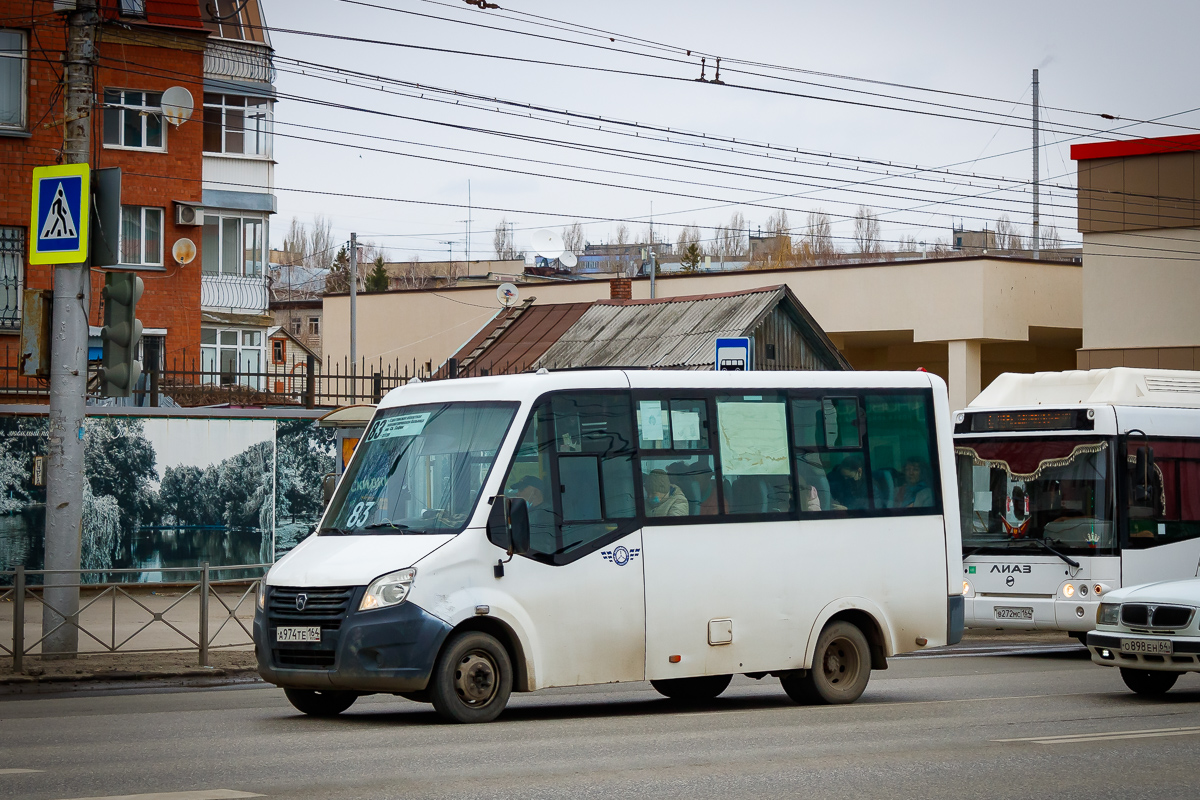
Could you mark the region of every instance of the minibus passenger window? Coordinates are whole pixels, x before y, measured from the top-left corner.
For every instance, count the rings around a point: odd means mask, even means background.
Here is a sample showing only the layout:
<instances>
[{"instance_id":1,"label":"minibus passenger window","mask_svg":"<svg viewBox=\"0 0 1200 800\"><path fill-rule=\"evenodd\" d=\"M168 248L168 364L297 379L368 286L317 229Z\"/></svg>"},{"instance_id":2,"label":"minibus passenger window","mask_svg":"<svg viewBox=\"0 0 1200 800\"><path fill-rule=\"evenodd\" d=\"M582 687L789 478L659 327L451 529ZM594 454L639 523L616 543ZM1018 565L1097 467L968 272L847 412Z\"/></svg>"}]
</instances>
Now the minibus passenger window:
<instances>
[{"instance_id":1,"label":"minibus passenger window","mask_svg":"<svg viewBox=\"0 0 1200 800\"><path fill-rule=\"evenodd\" d=\"M794 509L787 433L786 406L783 397L767 394L718 396L717 401L717 425L726 514L760 514L790 512Z\"/></svg>"},{"instance_id":2,"label":"minibus passenger window","mask_svg":"<svg viewBox=\"0 0 1200 800\"><path fill-rule=\"evenodd\" d=\"M875 508L933 509L936 503L937 483L930 438L928 401L925 395L865 395L865 406Z\"/></svg>"}]
</instances>

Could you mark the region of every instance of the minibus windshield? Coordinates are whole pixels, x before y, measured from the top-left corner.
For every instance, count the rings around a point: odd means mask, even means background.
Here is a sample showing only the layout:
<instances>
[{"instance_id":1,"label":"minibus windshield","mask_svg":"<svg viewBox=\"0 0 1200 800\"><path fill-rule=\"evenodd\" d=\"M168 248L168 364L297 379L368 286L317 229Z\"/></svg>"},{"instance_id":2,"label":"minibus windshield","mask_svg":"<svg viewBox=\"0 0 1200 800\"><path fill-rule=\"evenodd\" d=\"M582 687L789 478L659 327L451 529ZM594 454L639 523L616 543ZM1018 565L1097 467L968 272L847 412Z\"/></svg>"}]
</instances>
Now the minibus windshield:
<instances>
[{"instance_id":1,"label":"minibus windshield","mask_svg":"<svg viewBox=\"0 0 1200 800\"><path fill-rule=\"evenodd\" d=\"M958 476L964 553L991 552L1037 552L1048 544L1055 552L1078 555L1092 555L1114 552L1115 542L1110 485L1111 446L1106 440L1059 437L1035 439L1010 438L985 440L959 439L955 448Z\"/></svg>"},{"instance_id":2,"label":"minibus windshield","mask_svg":"<svg viewBox=\"0 0 1200 800\"><path fill-rule=\"evenodd\" d=\"M319 535L410 534L456 533L466 525L516 411L518 403L480 402L454 402L401 407L380 411L363 437L318 531Z\"/></svg>"}]
</instances>

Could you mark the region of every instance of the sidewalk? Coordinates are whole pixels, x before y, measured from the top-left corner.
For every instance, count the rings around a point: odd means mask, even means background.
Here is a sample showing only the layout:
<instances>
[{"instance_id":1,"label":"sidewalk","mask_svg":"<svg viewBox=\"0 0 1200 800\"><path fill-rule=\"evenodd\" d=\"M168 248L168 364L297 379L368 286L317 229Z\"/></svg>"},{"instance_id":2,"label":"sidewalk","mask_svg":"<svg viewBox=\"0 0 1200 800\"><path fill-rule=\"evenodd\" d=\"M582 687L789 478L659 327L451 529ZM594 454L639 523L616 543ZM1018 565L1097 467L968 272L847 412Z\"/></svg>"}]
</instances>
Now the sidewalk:
<instances>
[{"instance_id":1,"label":"sidewalk","mask_svg":"<svg viewBox=\"0 0 1200 800\"><path fill-rule=\"evenodd\" d=\"M24 633L26 653L22 673L14 673L12 655L0 652L0 693L9 693L38 685L82 681L189 679L247 679L256 674L253 646L247 631L252 629L255 598L253 591L244 597L246 586L215 586L209 600L209 644L208 668L199 665L200 596L196 589L189 594L187 588L150 588L133 584L115 589L81 591L79 654L76 658L42 658L37 643L42 635L42 605L36 596L26 596ZM11 596L0 602L0 645L11 651L15 605ZM236 609L232 616L225 606Z\"/></svg>"}]
</instances>

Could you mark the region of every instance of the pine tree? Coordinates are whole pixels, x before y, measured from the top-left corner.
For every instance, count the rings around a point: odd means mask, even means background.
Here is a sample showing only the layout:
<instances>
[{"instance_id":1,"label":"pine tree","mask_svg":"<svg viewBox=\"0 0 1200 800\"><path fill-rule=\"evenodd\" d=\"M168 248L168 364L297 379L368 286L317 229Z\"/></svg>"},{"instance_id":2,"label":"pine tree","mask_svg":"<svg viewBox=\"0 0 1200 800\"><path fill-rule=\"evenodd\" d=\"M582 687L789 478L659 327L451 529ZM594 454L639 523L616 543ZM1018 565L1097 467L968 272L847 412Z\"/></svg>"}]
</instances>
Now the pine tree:
<instances>
[{"instance_id":1,"label":"pine tree","mask_svg":"<svg viewBox=\"0 0 1200 800\"><path fill-rule=\"evenodd\" d=\"M385 267L383 256L379 254L374 261L374 266L371 272L367 274L365 281L365 290L368 292L380 292L387 291L390 286L390 277Z\"/></svg>"}]
</instances>

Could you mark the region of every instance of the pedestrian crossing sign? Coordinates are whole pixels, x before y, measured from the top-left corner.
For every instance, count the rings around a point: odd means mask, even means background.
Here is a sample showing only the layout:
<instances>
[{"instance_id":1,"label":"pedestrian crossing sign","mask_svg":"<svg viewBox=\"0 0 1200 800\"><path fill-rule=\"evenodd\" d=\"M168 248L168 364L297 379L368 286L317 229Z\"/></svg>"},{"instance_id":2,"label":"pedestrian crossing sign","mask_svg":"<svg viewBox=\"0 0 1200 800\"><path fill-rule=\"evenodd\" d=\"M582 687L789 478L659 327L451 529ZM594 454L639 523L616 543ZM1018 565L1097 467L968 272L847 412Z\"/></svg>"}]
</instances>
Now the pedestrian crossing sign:
<instances>
[{"instance_id":1,"label":"pedestrian crossing sign","mask_svg":"<svg viewBox=\"0 0 1200 800\"><path fill-rule=\"evenodd\" d=\"M33 169L29 262L33 264L68 264L85 262L88 258L90 179L90 169L87 163L41 167Z\"/></svg>"}]
</instances>

